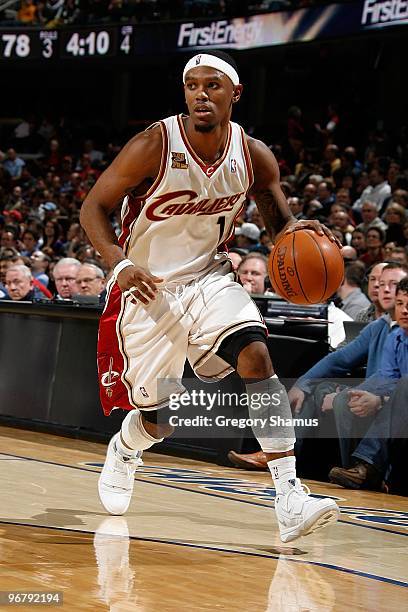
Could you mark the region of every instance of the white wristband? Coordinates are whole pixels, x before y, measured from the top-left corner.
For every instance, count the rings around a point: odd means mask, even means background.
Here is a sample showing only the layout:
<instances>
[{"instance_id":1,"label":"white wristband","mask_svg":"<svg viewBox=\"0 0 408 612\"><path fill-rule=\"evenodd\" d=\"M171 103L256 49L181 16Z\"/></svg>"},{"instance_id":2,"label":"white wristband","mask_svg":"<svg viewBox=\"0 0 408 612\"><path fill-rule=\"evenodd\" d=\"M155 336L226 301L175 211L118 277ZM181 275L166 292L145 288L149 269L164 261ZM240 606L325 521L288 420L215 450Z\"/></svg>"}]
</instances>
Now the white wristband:
<instances>
[{"instance_id":1,"label":"white wristband","mask_svg":"<svg viewBox=\"0 0 408 612\"><path fill-rule=\"evenodd\" d=\"M118 275L121 271L127 267L135 265L133 263L133 262L128 259L124 259L119 262L114 268L112 272L115 279L116 281L118 276Z\"/></svg>"}]
</instances>

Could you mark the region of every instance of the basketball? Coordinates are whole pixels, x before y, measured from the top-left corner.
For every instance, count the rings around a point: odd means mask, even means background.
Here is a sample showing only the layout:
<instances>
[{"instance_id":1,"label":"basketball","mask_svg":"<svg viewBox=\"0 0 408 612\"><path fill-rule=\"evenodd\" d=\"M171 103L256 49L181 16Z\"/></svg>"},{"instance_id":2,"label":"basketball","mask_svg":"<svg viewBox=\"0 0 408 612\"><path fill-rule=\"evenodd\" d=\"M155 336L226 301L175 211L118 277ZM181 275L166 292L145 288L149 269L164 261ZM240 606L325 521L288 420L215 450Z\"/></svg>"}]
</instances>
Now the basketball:
<instances>
[{"instance_id":1,"label":"basketball","mask_svg":"<svg viewBox=\"0 0 408 612\"><path fill-rule=\"evenodd\" d=\"M321 236L312 230L305 229L295 231L282 236L275 245L269 258L268 265L270 280L275 292L285 299L292 303L302 305L323 303L337 290L343 280L344 270L344 261L338 246L325 235Z\"/></svg>"}]
</instances>

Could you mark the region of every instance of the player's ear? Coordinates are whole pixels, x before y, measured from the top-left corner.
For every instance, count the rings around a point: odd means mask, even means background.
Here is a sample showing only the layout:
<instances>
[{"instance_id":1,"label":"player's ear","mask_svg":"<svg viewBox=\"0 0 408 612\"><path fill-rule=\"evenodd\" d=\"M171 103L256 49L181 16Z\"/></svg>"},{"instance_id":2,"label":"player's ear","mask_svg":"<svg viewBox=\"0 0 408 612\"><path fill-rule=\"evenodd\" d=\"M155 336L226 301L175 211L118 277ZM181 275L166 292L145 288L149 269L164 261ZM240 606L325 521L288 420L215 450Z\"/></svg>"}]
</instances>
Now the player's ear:
<instances>
[{"instance_id":1,"label":"player's ear","mask_svg":"<svg viewBox=\"0 0 408 612\"><path fill-rule=\"evenodd\" d=\"M237 103L239 100L241 96L243 89L243 85L241 84L237 84L239 85L234 86L232 101L232 103Z\"/></svg>"}]
</instances>

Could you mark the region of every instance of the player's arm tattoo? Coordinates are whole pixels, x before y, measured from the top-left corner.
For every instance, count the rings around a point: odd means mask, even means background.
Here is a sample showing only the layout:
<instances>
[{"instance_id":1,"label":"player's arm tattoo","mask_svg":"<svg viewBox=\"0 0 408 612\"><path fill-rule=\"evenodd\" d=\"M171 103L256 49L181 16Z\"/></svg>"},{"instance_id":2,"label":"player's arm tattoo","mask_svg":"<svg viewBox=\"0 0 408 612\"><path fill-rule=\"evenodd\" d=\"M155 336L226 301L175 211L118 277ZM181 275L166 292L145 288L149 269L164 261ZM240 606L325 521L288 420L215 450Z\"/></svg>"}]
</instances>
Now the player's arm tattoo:
<instances>
[{"instance_id":1,"label":"player's arm tattoo","mask_svg":"<svg viewBox=\"0 0 408 612\"><path fill-rule=\"evenodd\" d=\"M294 218L289 207L285 196L280 186L280 178L279 167L275 157L268 147L263 143L252 138L248 138L248 145L251 156L255 179L252 191L253 196L257 204L259 211L263 218L266 229L272 241L275 241L277 235L285 229L296 223L296 218Z\"/></svg>"},{"instance_id":2,"label":"player's arm tattoo","mask_svg":"<svg viewBox=\"0 0 408 612\"><path fill-rule=\"evenodd\" d=\"M265 228L273 242L277 234L278 234L286 227L296 222L296 220L287 209L286 200L282 201L274 195L271 189L259 189L254 195L259 211L263 218L265 224Z\"/></svg>"}]
</instances>

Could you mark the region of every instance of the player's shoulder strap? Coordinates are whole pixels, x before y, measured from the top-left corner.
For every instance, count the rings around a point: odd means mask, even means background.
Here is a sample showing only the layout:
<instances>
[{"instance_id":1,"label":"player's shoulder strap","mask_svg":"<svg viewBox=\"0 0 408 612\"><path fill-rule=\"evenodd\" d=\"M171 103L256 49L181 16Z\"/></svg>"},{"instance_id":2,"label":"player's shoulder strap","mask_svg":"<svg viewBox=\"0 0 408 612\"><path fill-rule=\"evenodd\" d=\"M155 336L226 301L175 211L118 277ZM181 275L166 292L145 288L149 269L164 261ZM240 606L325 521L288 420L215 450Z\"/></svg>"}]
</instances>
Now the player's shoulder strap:
<instances>
[{"instance_id":1,"label":"player's shoulder strap","mask_svg":"<svg viewBox=\"0 0 408 612\"><path fill-rule=\"evenodd\" d=\"M164 125L172 121L178 117L176 116L170 116L163 119L156 121L148 126L144 131L147 131L152 129L156 127L161 127L162 129Z\"/></svg>"},{"instance_id":2,"label":"player's shoulder strap","mask_svg":"<svg viewBox=\"0 0 408 612\"><path fill-rule=\"evenodd\" d=\"M250 152L249 143L250 137L247 135L242 126L234 122L230 121L231 128L233 133L235 131L237 135L241 142L242 150L245 161L247 171L248 175L249 185L248 191L252 187L254 180L254 173L251 155Z\"/></svg>"},{"instance_id":3,"label":"player's shoulder strap","mask_svg":"<svg viewBox=\"0 0 408 612\"><path fill-rule=\"evenodd\" d=\"M144 131L148 131L156 127L160 127L161 123L161 121L155 121L155 122L149 125Z\"/></svg>"}]
</instances>

